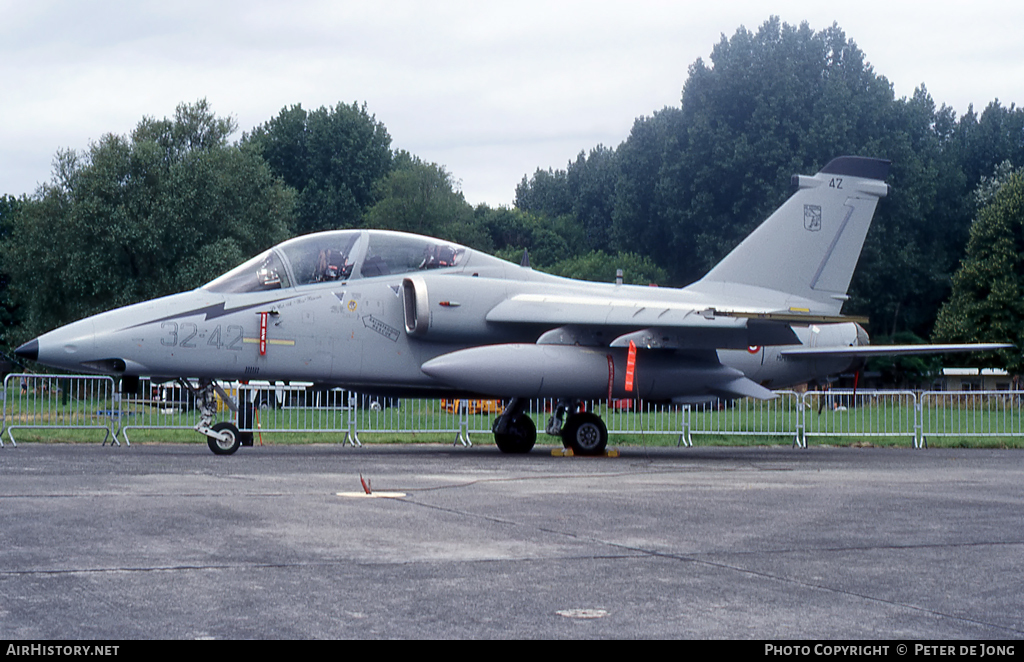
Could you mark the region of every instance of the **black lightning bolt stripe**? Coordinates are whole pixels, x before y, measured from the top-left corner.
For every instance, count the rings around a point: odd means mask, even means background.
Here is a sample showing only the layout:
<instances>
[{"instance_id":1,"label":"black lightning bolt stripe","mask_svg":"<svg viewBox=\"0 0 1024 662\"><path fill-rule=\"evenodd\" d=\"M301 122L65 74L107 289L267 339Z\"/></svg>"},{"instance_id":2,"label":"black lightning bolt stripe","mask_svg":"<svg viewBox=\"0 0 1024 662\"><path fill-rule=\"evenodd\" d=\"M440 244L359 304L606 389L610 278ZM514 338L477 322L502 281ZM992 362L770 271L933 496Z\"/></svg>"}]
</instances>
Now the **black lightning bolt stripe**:
<instances>
[{"instance_id":1,"label":"black lightning bolt stripe","mask_svg":"<svg viewBox=\"0 0 1024 662\"><path fill-rule=\"evenodd\" d=\"M160 318L149 320L126 328L121 330L129 330L150 324L181 319L198 315L205 314L204 322L235 313L253 309L260 308L296 297L290 296L272 300L265 301L250 305L227 309L224 302Z\"/></svg>"}]
</instances>

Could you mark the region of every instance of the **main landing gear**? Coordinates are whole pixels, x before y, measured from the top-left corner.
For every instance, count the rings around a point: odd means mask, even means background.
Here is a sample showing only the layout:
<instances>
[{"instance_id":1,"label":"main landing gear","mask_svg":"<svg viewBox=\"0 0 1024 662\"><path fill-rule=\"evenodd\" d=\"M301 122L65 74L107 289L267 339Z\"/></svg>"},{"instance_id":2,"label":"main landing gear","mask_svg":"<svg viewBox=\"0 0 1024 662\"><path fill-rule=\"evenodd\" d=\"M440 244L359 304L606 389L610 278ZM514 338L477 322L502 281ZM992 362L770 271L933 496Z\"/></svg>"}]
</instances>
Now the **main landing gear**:
<instances>
[{"instance_id":1,"label":"main landing gear","mask_svg":"<svg viewBox=\"0 0 1024 662\"><path fill-rule=\"evenodd\" d=\"M513 398L493 424L492 429L496 444L503 453L518 454L528 453L535 444L537 433L533 420L524 412L527 402L519 398Z\"/></svg>"},{"instance_id":2,"label":"main landing gear","mask_svg":"<svg viewBox=\"0 0 1024 662\"><path fill-rule=\"evenodd\" d=\"M549 435L562 437L564 447L572 449L575 455L602 455L607 445L608 437L607 428L600 417L590 412L575 411L579 405L579 401L563 399L559 401L546 426L545 431ZM514 398L495 421L492 429L498 449L506 453L527 453L533 448L537 435L535 423L525 412L527 402L519 398ZM568 411L574 412L566 417Z\"/></svg>"},{"instance_id":3,"label":"main landing gear","mask_svg":"<svg viewBox=\"0 0 1024 662\"><path fill-rule=\"evenodd\" d=\"M574 454L581 455L599 455L603 454L607 445L608 435L606 426L601 418L595 414L588 412L577 412L568 417L561 431L564 446L573 450Z\"/></svg>"}]
</instances>

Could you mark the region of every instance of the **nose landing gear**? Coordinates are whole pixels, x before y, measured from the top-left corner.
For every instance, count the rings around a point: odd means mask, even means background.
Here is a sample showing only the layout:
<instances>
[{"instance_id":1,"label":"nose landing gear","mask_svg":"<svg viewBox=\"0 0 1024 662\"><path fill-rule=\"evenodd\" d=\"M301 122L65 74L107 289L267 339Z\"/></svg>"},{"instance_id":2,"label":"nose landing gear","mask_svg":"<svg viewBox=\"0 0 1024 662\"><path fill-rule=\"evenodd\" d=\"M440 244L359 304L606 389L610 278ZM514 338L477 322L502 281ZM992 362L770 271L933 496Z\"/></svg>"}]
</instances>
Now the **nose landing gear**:
<instances>
[{"instance_id":1,"label":"nose landing gear","mask_svg":"<svg viewBox=\"0 0 1024 662\"><path fill-rule=\"evenodd\" d=\"M200 379L198 388L193 387L188 380L180 379L180 383L195 395L196 405L200 413L200 419L194 429L207 437L209 449L217 455L229 455L235 453L245 440L243 435L233 423L224 421L210 427L217 410L217 395L219 394L223 402L237 414L237 408L232 399L218 384L208 379ZM249 439L247 445L251 445L251 439Z\"/></svg>"}]
</instances>

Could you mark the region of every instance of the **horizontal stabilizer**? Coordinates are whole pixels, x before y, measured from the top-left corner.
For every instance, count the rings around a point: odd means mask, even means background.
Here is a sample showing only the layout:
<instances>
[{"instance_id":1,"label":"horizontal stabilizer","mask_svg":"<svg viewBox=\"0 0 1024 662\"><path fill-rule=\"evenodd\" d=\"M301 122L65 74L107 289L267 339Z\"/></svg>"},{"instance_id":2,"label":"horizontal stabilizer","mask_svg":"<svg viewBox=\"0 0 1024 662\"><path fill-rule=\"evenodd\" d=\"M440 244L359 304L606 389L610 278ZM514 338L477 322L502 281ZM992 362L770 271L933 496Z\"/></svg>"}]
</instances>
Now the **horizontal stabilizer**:
<instances>
[{"instance_id":1,"label":"horizontal stabilizer","mask_svg":"<svg viewBox=\"0 0 1024 662\"><path fill-rule=\"evenodd\" d=\"M800 348L784 349L779 353L789 358L805 358L812 359L836 357L864 357L894 355L912 355L990 351L1002 349L1012 349L1015 345L1002 343L979 343L975 344L932 344L896 345L875 345L840 347Z\"/></svg>"}]
</instances>

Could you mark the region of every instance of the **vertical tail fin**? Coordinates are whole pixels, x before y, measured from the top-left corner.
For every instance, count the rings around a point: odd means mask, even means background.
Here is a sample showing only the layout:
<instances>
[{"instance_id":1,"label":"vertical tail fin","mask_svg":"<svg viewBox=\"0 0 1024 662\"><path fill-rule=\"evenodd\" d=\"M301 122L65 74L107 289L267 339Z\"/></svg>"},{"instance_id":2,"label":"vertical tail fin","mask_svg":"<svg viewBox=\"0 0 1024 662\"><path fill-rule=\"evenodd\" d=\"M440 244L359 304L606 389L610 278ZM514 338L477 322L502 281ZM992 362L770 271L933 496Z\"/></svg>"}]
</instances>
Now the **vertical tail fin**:
<instances>
[{"instance_id":1,"label":"vertical tail fin","mask_svg":"<svg viewBox=\"0 0 1024 662\"><path fill-rule=\"evenodd\" d=\"M779 292L812 301L821 312L838 313L844 300L878 201L888 193L889 187L883 182L889 171L890 161L863 157L844 156L834 159L814 176L793 175L797 190L789 199L706 275L690 287L696 291L719 291L723 285L745 285Z\"/></svg>"}]
</instances>

